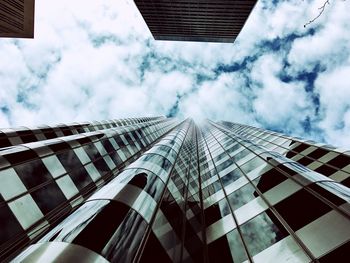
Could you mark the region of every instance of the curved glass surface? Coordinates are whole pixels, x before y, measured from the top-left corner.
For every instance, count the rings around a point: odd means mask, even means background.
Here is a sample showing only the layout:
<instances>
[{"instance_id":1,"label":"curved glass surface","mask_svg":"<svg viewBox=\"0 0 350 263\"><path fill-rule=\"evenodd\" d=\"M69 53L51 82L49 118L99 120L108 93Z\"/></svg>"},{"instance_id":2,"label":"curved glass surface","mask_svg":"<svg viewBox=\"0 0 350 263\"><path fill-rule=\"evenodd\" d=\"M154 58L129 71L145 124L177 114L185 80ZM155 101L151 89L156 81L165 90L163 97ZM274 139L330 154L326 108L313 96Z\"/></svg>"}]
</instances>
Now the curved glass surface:
<instances>
[{"instance_id":1,"label":"curved glass surface","mask_svg":"<svg viewBox=\"0 0 350 263\"><path fill-rule=\"evenodd\" d=\"M347 187L346 187L339 183L331 181L324 181L315 183L329 192L333 194L347 202L350 203L350 189ZM324 193L321 195L325 196L326 194Z\"/></svg>"},{"instance_id":2,"label":"curved glass surface","mask_svg":"<svg viewBox=\"0 0 350 263\"><path fill-rule=\"evenodd\" d=\"M100 254L109 260L117 259L126 262L130 262L142 238L144 229L148 225L139 214L125 205L116 201L102 200L95 200L87 202L83 205L75 212L52 230L43 238L39 241L40 243L47 242L58 241L76 244L92 250Z\"/></svg>"},{"instance_id":3,"label":"curved glass surface","mask_svg":"<svg viewBox=\"0 0 350 263\"><path fill-rule=\"evenodd\" d=\"M162 144L158 143L148 151L146 152L149 153L156 153L163 156L168 159L171 163L174 163L177 155L177 152L171 148L172 147L164 144ZM162 142L164 143L163 140Z\"/></svg>"},{"instance_id":4,"label":"curved glass surface","mask_svg":"<svg viewBox=\"0 0 350 263\"><path fill-rule=\"evenodd\" d=\"M172 165L170 161L164 157L160 155L156 154L145 154L140 158L129 166L131 168L141 168L152 171L156 174L162 179L164 183L166 182Z\"/></svg>"}]
</instances>

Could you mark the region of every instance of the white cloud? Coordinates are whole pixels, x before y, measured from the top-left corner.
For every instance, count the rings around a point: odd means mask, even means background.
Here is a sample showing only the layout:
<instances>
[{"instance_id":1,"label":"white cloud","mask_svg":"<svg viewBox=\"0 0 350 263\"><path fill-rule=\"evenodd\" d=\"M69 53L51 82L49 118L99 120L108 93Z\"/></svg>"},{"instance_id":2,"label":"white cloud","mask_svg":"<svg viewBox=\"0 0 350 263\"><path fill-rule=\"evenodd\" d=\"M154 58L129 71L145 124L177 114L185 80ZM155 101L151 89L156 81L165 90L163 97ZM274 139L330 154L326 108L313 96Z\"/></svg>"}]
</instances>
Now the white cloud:
<instances>
[{"instance_id":1,"label":"white cloud","mask_svg":"<svg viewBox=\"0 0 350 263\"><path fill-rule=\"evenodd\" d=\"M349 148L350 146L350 142L348 137L350 133L350 85L349 81L350 71L350 60L347 65L324 74L318 78L316 86L317 86L317 91L320 96L320 102L322 115L322 119L318 125L326 132L327 140L334 142L334 144Z\"/></svg>"},{"instance_id":2,"label":"white cloud","mask_svg":"<svg viewBox=\"0 0 350 263\"><path fill-rule=\"evenodd\" d=\"M265 125L298 135L319 138L315 132L319 127L329 143L350 147L344 136L350 132L349 93L349 64L350 24L347 11L350 6L350 1L332 2L321 17L305 29L303 25L311 18L315 16L322 1L305 1L299 0L279 1L277 6L266 0L259 1L235 44L194 43L154 41L142 17L132 0L62 1L36 0L36 29L34 40L22 40L0 39L0 126L32 125L138 116L165 115L177 103L178 116L185 117L224 119L258 126ZM297 78L300 74L313 71L316 64L321 64L324 71L318 73L313 94L309 83ZM308 116L312 130L305 134L302 122ZM314 99L319 95L320 109L318 114ZM306 35L311 28L315 28L314 35ZM291 35L300 36L291 43ZM290 80L281 80L282 75L288 76Z\"/></svg>"},{"instance_id":3,"label":"white cloud","mask_svg":"<svg viewBox=\"0 0 350 263\"><path fill-rule=\"evenodd\" d=\"M255 97L253 104L258 119L263 123L276 127L282 124L286 130L291 130L296 127L298 127L298 123L304 119L309 114L310 104L302 82L283 83L276 75L282 70L280 59L274 55L268 54L261 57L256 63L251 75L253 81L259 86L255 88Z\"/></svg>"},{"instance_id":4,"label":"white cloud","mask_svg":"<svg viewBox=\"0 0 350 263\"><path fill-rule=\"evenodd\" d=\"M291 64L294 70L303 69L312 70L311 66L316 62L320 62L322 64L331 68L339 66L349 57L350 35L347 33L350 29L350 22L348 12L350 5L350 1L344 2L338 1L328 6L329 10L324 11L324 17L321 16L323 22L316 20L315 25L321 25L321 27L314 35L305 37L298 39L293 43L292 48L288 56L288 60ZM326 21L325 18L329 18Z\"/></svg>"},{"instance_id":5,"label":"white cloud","mask_svg":"<svg viewBox=\"0 0 350 263\"><path fill-rule=\"evenodd\" d=\"M204 118L209 118L217 120L230 120L236 122L248 122L252 123L254 119L251 113L246 108L249 98L244 96L239 90L240 85L243 85L243 81L238 74L221 74L217 80L204 82L201 86L198 87L197 91L191 94L181 101L179 108L180 108L180 112L183 117L192 117L200 120Z\"/></svg>"}]
</instances>

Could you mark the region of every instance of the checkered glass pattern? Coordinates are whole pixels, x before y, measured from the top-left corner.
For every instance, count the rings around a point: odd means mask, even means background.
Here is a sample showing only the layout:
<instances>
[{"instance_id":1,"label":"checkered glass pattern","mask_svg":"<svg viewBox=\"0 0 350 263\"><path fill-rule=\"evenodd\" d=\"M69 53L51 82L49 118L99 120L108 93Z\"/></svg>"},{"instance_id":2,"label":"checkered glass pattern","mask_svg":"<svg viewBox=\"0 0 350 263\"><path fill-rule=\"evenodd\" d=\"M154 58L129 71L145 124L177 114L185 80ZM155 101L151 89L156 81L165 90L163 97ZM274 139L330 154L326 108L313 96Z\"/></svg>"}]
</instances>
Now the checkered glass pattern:
<instances>
[{"instance_id":1,"label":"checkered glass pattern","mask_svg":"<svg viewBox=\"0 0 350 263\"><path fill-rule=\"evenodd\" d=\"M59 134L54 138L19 143L3 148L0 154L1 202L0 221L4 227L0 235L2 259L15 257L15 261L62 260L69 262L75 253L79 253L81 261L94 259L103 262L148 262L156 260L163 262L339 262L348 256L350 243L349 180L350 155L348 151L236 123L207 121L199 126L189 119L183 121L160 117L132 119L92 124L79 132L74 125L74 133L65 135ZM20 134L13 134L13 138L21 138Z\"/></svg>"},{"instance_id":2,"label":"checkered glass pattern","mask_svg":"<svg viewBox=\"0 0 350 263\"><path fill-rule=\"evenodd\" d=\"M19 246L29 243L39 235L61 220L91 194L116 176L118 172L134 160L156 140L174 127L175 121L162 118L146 118L142 119L121 120L113 123L119 123L110 128L108 123L91 125L83 131L71 133L65 135L56 131L55 138L39 140L33 142L2 148L0 155L0 175L1 181L0 186L1 210L0 255L4 258ZM21 133L15 132L17 140L21 138ZM77 131L75 126L70 126L70 131Z\"/></svg>"}]
</instances>

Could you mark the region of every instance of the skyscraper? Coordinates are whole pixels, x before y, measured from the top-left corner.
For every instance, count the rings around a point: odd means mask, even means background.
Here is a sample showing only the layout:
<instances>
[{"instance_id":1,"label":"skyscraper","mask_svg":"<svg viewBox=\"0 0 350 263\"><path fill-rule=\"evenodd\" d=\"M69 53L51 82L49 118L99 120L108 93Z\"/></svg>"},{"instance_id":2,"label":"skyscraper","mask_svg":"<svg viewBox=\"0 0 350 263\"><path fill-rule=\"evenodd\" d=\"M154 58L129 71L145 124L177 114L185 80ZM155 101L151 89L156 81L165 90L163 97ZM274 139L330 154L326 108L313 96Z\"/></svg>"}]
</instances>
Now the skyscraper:
<instances>
[{"instance_id":1,"label":"skyscraper","mask_svg":"<svg viewBox=\"0 0 350 263\"><path fill-rule=\"evenodd\" d=\"M156 40L198 41L207 42L233 42L239 33L257 1L255 0L247 0L243 1L239 0L189 0L185 1L181 0L136 0L134 1L141 13L152 34Z\"/></svg>"},{"instance_id":2,"label":"skyscraper","mask_svg":"<svg viewBox=\"0 0 350 263\"><path fill-rule=\"evenodd\" d=\"M349 188L350 168L350 152L324 145L249 126L227 122L213 122L209 120L199 126L189 119L183 121L162 117L155 117L76 124L5 130L0 135L2 146L0 153L0 192L1 196L0 217L0 259L19 262L135 262L340 262L349 257L350 239L350 192Z\"/></svg>"},{"instance_id":3,"label":"skyscraper","mask_svg":"<svg viewBox=\"0 0 350 263\"><path fill-rule=\"evenodd\" d=\"M28 38L34 38L34 10L35 0L0 0L0 37Z\"/></svg>"}]
</instances>

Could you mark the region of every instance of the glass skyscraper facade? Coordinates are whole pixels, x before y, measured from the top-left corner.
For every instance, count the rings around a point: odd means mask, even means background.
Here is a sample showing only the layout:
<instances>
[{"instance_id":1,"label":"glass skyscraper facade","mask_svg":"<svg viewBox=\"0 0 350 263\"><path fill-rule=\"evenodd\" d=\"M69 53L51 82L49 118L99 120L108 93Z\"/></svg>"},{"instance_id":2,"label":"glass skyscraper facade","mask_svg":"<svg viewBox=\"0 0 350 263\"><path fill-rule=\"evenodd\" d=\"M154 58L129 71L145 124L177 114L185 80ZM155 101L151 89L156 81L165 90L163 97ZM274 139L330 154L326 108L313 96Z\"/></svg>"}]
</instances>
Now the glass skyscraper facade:
<instances>
[{"instance_id":1,"label":"glass skyscraper facade","mask_svg":"<svg viewBox=\"0 0 350 263\"><path fill-rule=\"evenodd\" d=\"M183 120L161 117L114 120L100 122L1 130L0 137L0 260L18 262L261 262L345 262L349 259L350 239L350 152L322 144L304 140L269 131L235 123L206 121L198 124L189 119Z\"/></svg>"}]
</instances>

